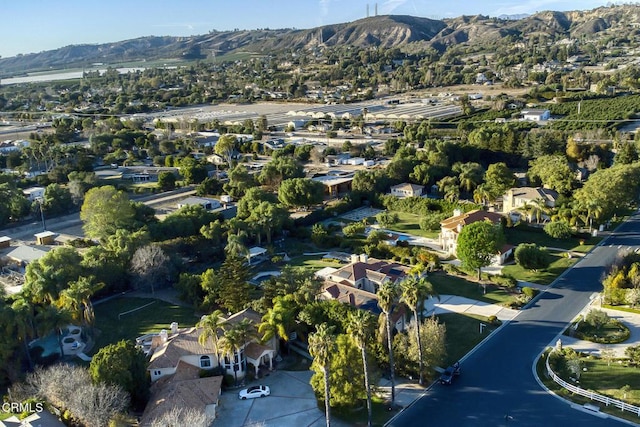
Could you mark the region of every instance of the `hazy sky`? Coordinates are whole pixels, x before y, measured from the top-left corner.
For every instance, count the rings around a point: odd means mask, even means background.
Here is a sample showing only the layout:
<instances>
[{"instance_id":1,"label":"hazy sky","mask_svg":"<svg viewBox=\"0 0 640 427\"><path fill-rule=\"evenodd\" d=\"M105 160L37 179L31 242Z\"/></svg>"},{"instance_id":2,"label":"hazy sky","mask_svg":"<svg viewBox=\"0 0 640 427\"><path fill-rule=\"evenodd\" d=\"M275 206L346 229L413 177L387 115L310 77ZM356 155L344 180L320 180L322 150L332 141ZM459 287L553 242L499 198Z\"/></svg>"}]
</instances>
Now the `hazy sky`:
<instances>
[{"instance_id":1,"label":"hazy sky","mask_svg":"<svg viewBox=\"0 0 640 427\"><path fill-rule=\"evenodd\" d=\"M438 19L463 15L480 14L494 16L505 14L533 13L544 10L562 10L591 9L612 2L604 0L466 0L335 0L73 0L3 0L0 9L2 17L0 28L0 56L7 57L22 53L30 53L53 49L72 44L89 44L111 42L144 36L183 36L204 34L214 29L219 30L270 28L309 28L321 25L352 21L366 16L367 3L372 17L377 2L378 15L404 14Z\"/></svg>"}]
</instances>

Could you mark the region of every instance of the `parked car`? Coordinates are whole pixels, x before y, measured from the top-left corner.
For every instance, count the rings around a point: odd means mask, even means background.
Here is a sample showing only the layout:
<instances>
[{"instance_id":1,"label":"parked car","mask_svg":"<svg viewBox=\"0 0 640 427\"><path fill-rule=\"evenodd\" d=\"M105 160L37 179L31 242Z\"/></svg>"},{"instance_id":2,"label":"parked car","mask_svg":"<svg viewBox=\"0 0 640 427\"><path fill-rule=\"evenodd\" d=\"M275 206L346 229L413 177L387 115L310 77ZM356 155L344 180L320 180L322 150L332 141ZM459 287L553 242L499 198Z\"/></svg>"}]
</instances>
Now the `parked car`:
<instances>
[{"instance_id":1,"label":"parked car","mask_svg":"<svg viewBox=\"0 0 640 427\"><path fill-rule=\"evenodd\" d=\"M260 385L256 385L240 391L238 395L239 399L243 400L260 397L265 397L270 395L270 390L269 386Z\"/></svg>"},{"instance_id":2,"label":"parked car","mask_svg":"<svg viewBox=\"0 0 640 427\"><path fill-rule=\"evenodd\" d=\"M449 385L452 383L454 376L456 376L460 375L460 366L459 362L457 362L452 365L446 368L442 375L441 375L439 380L441 384L445 385Z\"/></svg>"}]
</instances>

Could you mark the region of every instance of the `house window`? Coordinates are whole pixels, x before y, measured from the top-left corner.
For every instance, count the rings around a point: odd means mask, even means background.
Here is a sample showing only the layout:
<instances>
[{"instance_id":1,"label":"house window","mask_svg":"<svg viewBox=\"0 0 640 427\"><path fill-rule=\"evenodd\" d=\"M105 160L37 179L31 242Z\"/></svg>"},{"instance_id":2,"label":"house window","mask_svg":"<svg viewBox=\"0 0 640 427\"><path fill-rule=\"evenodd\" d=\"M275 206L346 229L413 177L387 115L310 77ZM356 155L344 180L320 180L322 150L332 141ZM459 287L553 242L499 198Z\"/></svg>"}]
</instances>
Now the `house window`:
<instances>
[{"instance_id":1,"label":"house window","mask_svg":"<svg viewBox=\"0 0 640 427\"><path fill-rule=\"evenodd\" d=\"M152 373L154 373L154 376L159 376L161 375L161 371L160 370L156 370Z\"/></svg>"},{"instance_id":2,"label":"house window","mask_svg":"<svg viewBox=\"0 0 640 427\"><path fill-rule=\"evenodd\" d=\"M200 367L203 368L210 368L211 366L211 358L208 356L205 355L200 357Z\"/></svg>"}]
</instances>

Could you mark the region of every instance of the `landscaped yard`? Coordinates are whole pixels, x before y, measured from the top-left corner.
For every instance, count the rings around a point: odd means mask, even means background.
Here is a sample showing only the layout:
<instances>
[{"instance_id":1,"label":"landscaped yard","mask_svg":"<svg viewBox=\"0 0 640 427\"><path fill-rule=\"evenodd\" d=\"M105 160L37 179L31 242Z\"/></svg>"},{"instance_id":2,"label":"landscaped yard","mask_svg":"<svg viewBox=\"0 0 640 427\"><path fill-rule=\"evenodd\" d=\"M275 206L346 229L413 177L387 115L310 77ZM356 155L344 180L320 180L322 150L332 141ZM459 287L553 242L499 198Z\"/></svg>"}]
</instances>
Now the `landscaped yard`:
<instances>
[{"instance_id":1,"label":"landscaped yard","mask_svg":"<svg viewBox=\"0 0 640 427\"><path fill-rule=\"evenodd\" d=\"M331 260L325 260L321 257L324 255L303 255L301 256L294 257L286 264L293 267L304 267L311 270L316 271L326 267L330 267L339 268L345 264Z\"/></svg>"},{"instance_id":2,"label":"landscaped yard","mask_svg":"<svg viewBox=\"0 0 640 427\"><path fill-rule=\"evenodd\" d=\"M398 215L398 222L387 227L382 227L389 230L390 230L433 239L437 239L439 231L426 231L421 229L419 225L420 221L420 216L399 211L388 211L390 213Z\"/></svg>"},{"instance_id":3,"label":"landscaped yard","mask_svg":"<svg viewBox=\"0 0 640 427\"><path fill-rule=\"evenodd\" d=\"M100 304L95 307L95 314L96 342L92 350L94 354L105 345L117 342L122 339L129 340L148 333L159 332L163 329L169 331L171 322L177 322L180 328L194 326L199 320L192 308L178 306L159 300L128 297L119 297ZM119 315L128 311L145 306L147 306L131 313Z\"/></svg>"},{"instance_id":4,"label":"landscaped yard","mask_svg":"<svg viewBox=\"0 0 640 427\"><path fill-rule=\"evenodd\" d=\"M482 316L453 313L447 313L438 315L439 320L446 325L446 345L447 355L444 365L448 366L459 360L470 351L498 327L489 323L486 318ZM480 323L486 324L481 335L480 331Z\"/></svg>"},{"instance_id":5,"label":"landscaped yard","mask_svg":"<svg viewBox=\"0 0 640 427\"><path fill-rule=\"evenodd\" d=\"M579 381L576 385L587 390L592 390L600 394L624 401L640 407L640 368L629 366L624 362L618 361L607 362L599 358L589 357L581 357L582 367L587 369L581 372ZM564 398L581 405L585 403L595 404L600 407L601 411L638 423L638 416L629 412L624 412L612 406L606 406L582 396L574 394L561 387L547 376L545 365L546 351L536 365L538 375L549 389ZM569 378L563 378L566 382Z\"/></svg>"},{"instance_id":6,"label":"landscaped yard","mask_svg":"<svg viewBox=\"0 0 640 427\"><path fill-rule=\"evenodd\" d=\"M491 284L486 284L486 294L483 285L476 282L470 281L465 278L438 272L428 276L429 281L432 283L437 294L442 295L456 295L493 304L497 304L506 305L514 299L514 295L503 289Z\"/></svg>"},{"instance_id":7,"label":"landscaped yard","mask_svg":"<svg viewBox=\"0 0 640 427\"><path fill-rule=\"evenodd\" d=\"M581 252L587 252L602 239L599 237L588 237L584 238L572 237L566 240L553 238L546 234L542 228L533 227L525 225L521 225L517 227L505 228L505 235L507 243L517 246L521 243L534 243L539 246L548 247L552 247ZM585 244L580 244L581 239Z\"/></svg>"},{"instance_id":8,"label":"landscaped yard","mask_svg":"<svg viewBox=\"0 0 640 427\"><path fill-rule=\"evenodd\" d=\"M515 264L504 266L502 269L502 274L505 275L510 276L518 280L547 285L551 284L563 271L572 266L580 259L576 257L568 258L562 255L562 253L550 252L550 256L552 259L550 266L546 269L534 271L524 269L519 265Z\"/></svg>"}]
</instances>

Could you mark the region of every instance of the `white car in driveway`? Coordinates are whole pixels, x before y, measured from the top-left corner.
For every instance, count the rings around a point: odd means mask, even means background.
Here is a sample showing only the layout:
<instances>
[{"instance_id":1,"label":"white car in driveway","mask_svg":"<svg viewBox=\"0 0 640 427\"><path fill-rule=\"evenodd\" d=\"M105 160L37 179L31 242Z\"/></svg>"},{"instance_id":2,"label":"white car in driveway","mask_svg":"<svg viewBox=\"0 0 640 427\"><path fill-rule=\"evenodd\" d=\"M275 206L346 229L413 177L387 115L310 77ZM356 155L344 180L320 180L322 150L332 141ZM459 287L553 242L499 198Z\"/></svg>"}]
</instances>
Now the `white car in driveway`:
<instances>
[{"instance_id":1,"label":"white car in driveway","mask_svg":"<svg viewBox=\"0 0 640 427\"><path fill-rule=\"evenodd\" d=\"M238 395L239 399L243 400L260 397L265 397L270 395L270 390L269 386L260 385L256 385L240 391Z\"/></svg>"}]
</instances>

